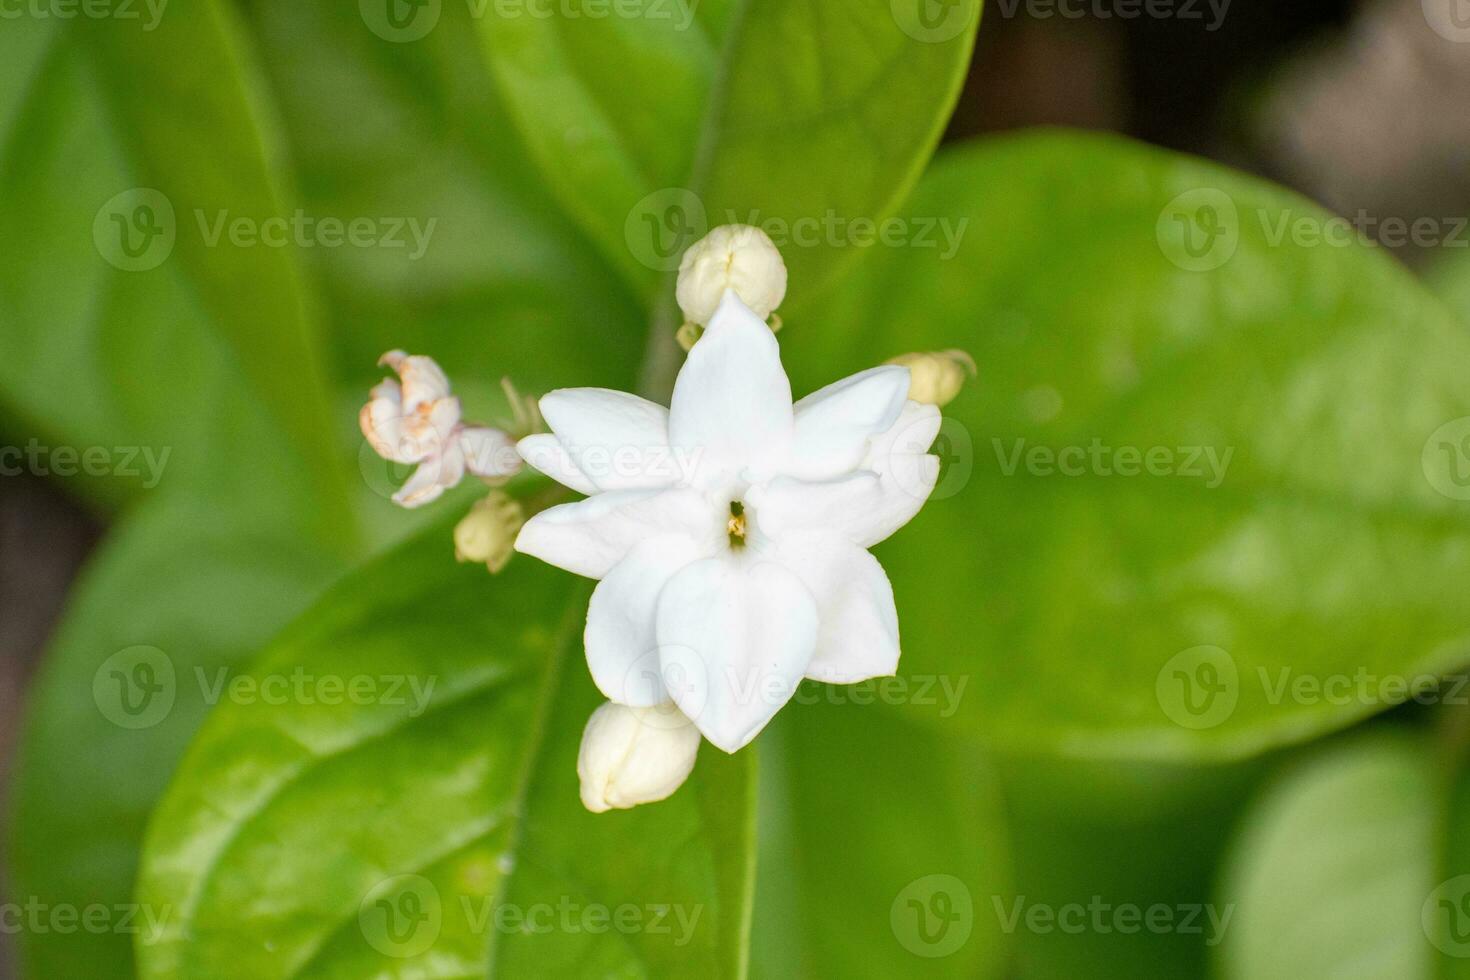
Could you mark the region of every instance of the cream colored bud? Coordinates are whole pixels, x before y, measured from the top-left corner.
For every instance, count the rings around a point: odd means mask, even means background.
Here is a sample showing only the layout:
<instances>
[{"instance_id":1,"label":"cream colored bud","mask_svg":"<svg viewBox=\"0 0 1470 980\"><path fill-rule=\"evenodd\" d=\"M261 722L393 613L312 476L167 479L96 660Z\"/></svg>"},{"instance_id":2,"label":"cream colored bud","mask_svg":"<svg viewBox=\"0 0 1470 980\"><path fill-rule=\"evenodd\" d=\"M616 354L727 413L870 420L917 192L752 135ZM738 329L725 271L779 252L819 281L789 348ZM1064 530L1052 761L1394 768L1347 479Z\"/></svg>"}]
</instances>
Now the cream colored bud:
<instances>
[{"instance_id":1,"label":"cream colored bud","mask_svg":"<svg viewBox=\"0 0 1470 980\"><path fill-rule=\"evenodd\" d=\"M516 537L525 520L524 512L518 501L501 491L494 491L474 505L470 512L458 522L453 532L457 560L464 562L484 562L492 574L501 572L513 554Z\"/></svg>"},{"instance_id":2,"label":"cream colored bud","mask_svg":"<svg viewBox=\"0 0 1470 980\"><path fill-rule=\"evenodd\" d=\"M588 810L598 813L665 799L681 786L693 769L701 737L697 728L670 701L656 707L638 708L607 702L593 712L584 731L577 762L581 799Z\"/></svg>"},{"instance_id":3,"label":"cream colored bud","mask_svg":"<svg viewBox=\"0 0 1470 980\"><path fill-rule=\"evenodd\" d=\"M893 358L886 363L909 368L911 376L909 398L916 402L943 407L957 396L967 379L976 376L977 369L974 359L966 352L959 350L950 350L940 352L912 353Z\"/></svg>"},{"instance_id":4,"label":"cream colored bud","mask_svg":"<svg viewBox=\"0 0 1470 980\"><path fill-rule=\"evenodd\" d=\"M715 228L685 252L679 268L676 290L677 301L688 322L706 326L718 307L726 289L733 289L742 302L762 319L770 317L784 299L787 282L787 272L780 254L767 234L757 227L745 225L726 225Z\"/></svg>"}]
</instances>

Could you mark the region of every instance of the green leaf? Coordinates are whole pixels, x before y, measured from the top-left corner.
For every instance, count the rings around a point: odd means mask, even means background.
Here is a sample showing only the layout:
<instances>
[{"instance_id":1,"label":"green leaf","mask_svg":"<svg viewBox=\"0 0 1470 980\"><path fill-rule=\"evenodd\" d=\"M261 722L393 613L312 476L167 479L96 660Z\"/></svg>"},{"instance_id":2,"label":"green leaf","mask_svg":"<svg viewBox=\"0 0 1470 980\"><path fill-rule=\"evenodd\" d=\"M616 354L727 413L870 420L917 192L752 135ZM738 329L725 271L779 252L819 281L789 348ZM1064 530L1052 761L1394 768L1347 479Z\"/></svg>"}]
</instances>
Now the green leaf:
<instances>
[{"instance_id":1,"label":"green leaf","mask_svg":"<svg viewBox=\"0 0 1470 980\"><path fill-rule=\"evenodd\" d=\"M131 929L147 927L146 916L117 917L131 901L145 823L186 744L210 707L210 690L221 672L231 672L312 599L338 569L335 562L317 552L258 495L251 499L194 500L187 495L154 495L117 525L76 586L68 614L31 689L15 781L9 850L11 891L48 907L83 910L100 903L109 909L108 929L27 930L19 937L30 976L125 978L132 976ZM144 910L160 918L167 909Z\"/></svg>"},{"instance_id":2,"label":"green leaf","mask_svg":"<svg viewBox=\"0 0 1470 980\"><path fill-rule=\"evenodd\" d=\"M359 976L390 972L436 977L481 975L489 943L492 970L509 976L664 975L675 969L737 977L749 899L751 754L728 759L706 751L690 784L661 805L594 817L579 806L575 760L582 724L599 699L577 656L587 591L549 567L521 559L492 582L479 567L447 560L447 526L440 525L342 583L266 652L247 675L265 691L274 677L305 676L303 691L273 705L251 698L227 699L206 723L151 823L138 899L144 906L174 910L161 934L139 937L141 976ZM357 678L372 686L354 703L330 703L317 693Z\"/></svg>"},{"instance_id":3,"label":"green leaf","mask_svg":"<svg viewBox=\"0 0 1470 980\"><path fill-rule=\"evenodd\" d=\"M1380 732L1327 748L1288 773L1251 811L1225 872L1219 903L1234 914L1217 955L1223 978L1312 980L1331 977L1391 977L1402 980L1432 977L1434 951L1424 925L1436 921L1435 888L1441 794L1430 756L1419 739Z\"/></svg>"},{"instance_id":4,"label":"green leaf","mask_svg":"<svg viewBox=\"0 0 1470 980\"><path fill-rule=\"evenodd\" d=\"M1129 980L1137 976L1207 977L1208 955L1228 925L1225 911L1212 902L1214 873L1239 814L1263 767L1258 762L1206 768L1082 762L1031 757L999 760L1005 790L1016 885L997 912L1015 921L1015 976L1022 979L1085 975L1089 980Z\"/></svg>"},{"instance_id":5,"label":"green leaf","mask_svg":"<svg viewBox=\"0 0 1470 980\"><path fill-rule=\"evenodd\" d=\"M851 696L863 688L840 688L808 682L761 737L762 767L760 847L753 974L758 977L825 976L1003 977L1008 941L993 905L1011 892L1008 843L996 774L969 737L915 723L901 712L880 710Z\"/></svg>"},{"instance_id":6,"label":"green leaf","mask_svg":"<svg viewBox=\"0 0 1470 980\"><path fill-rule=\"evenodd\" d=\"M119 226L119 250L145 241L146 249L172 242L185 275L217 330L302 458L316 472L317 497L325 503L335 541L346 532L346 484L322 368L311 297L298 270L295 246L272 246L263 232L258 239L237 239L228 225L243 218L257 228L290 215L286 189L280 185L280 149L261 100L260 84L232 8L219 0L205 0L172 11L149 30L126 30L103 18L76 21L94 62L99 85L118 139L146 190L102 206Z\"/></svg>"},{"instance_id":7,"label":"green leaf","mask_svg":"<svg viewBox=\"0 0 1470 980\"><path fill-rule=\"evenodd\" d=\"M972 679L962 713L991 743L1025 753L1158 761L1238 758L1342 728L1397 702L1470 657L1470 506L1462 439L1470 425L1470 335L1405 271L1372 248L1297 244L1281 222L1325 222L1326 214L1300 197L1218 166L1112 138L1039 132L946 153L906 208L910 216L943 216L964 233L952 258L935 248L896 250L864 265L840 290L789 314L782 344L799 392L907 350L968 349L981 373L949 408L938 448L950 465L916 521L878 549L903 611L906 671Z\"/></svg>"},{"instance_id":8,"label":"green leaf","mask_svg":"<svg viewBox=\"0 0 1470 980\"><path fill-rule=\"evenodd\" d=\"M1459 252L1450 252L1429 267L1426 278L1429 284L1454 311L1461 316L1463 322L1470 323L1470 254Z\"/></svg>"},{"instance_id":9,"label":"green leaf","mask_svg":"<svg viewBox=\"0 0 1470 980\"><path fill-rule=\"evenodd\" d=\"M108 464L92 478L43 463L45 476L60 476L101 504L115 505L163 483L184 493L237 478L240 458L219 450L240 441L239 424L274 440L270 429L240 420L259 412L225 345L201 323L210 322L175 262L150 271L125 271L108 262L92 234L100 205L138 182L118 144L115 126L98 99L98 80L79 53L71 31L42 31L44 22L26 18L4 33L7 46L29 39L26 57L13 50L0 63L27 68L15 76L14 108L0 148L0 191L9 203L0 216L0 310L6 322L7 356L0 360L0 400L10 417L2 426L16 443L33 436L42 446L105 451Z\"/></svg>"},{"instance_id":10,"label":"green leaf","mask_svg":"<svg viewBox=\"0 0 1470 980\"><path fill-rule=\"evenodd\" d=\"M654 273L675 268L683 248L710 226L734 222L760 224L784 239L793 297L812 290L861 245L848 222L880 222L900 203L933 150L959 90L980 16L976 0L947 5L932 25L920 19L924 4L885 0L785 3L768 0L578 2L565 17L528 16L526 7L491 4L481 26L492 68L545 179L614 265L645 293L654 288Z\"/></svg>"},{"instance_id":11,"label":"green leaf","mask_svg":"<svg viewBox=\"0 0 1470 980\"><path fill-rule=\"evenodd\" d=\"M633 381L647 318L625 286L554 203L532 166L491 83L466 4L444 4L434 31L413 43L389 44L365 27L361 5L263 0L244 8L263 72L289 144L303 210L311 219L372 220L384 237L376 248L310 248L303 253L325 293L334 375L360 397L379 372L373 365L383 351L398 347L435 355L459 386L479 378L488 390L505 374L532 393L562 386L596 384L626 387Z\"/></svg>"}]
</instances>

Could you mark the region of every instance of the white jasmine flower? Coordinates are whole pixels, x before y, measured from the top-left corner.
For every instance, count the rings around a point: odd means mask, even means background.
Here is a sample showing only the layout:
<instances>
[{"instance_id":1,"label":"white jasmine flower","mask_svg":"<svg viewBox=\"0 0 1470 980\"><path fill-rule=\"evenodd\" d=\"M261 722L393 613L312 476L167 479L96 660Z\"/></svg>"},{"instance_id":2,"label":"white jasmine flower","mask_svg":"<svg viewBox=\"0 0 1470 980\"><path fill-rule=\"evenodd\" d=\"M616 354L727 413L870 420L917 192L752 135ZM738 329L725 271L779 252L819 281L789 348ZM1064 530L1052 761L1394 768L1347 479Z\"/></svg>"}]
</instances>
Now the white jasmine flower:
<instances>
[{"instance_id":1,"label":"white jasmine flower","mask_svg":"<svg viewBox=\"0 0 1470 980\"><path fill-rule=\"evenodd\" d=\"M607 702L594 711L584 731L577 764L583 804L594 813L666 799L686 780L694 765L700 741L699 731L670 703L649 707L633 707Z\"/></svg>"},{"instance_id":2,"label":"white jasmine flower","mask_svg":"<svg viewBox=\"0 0 1470 980\"><path fill-rule=\"evenodd\" d=\"M458 483L466 470L487 481L507 478L520 470L521 461L508 434L498 429L463 423L459 400L451 395L449 381L439 365L428 356L411 356L398 349L385 353L378 362L399 374L399 379L386 379L371 390L370 399L358 415L361 429L372 448L387 461L419 465L391 500L407 509L427 504Z\"/></svg>"},{"instance_id":3,"label":"white jasmine flower","mask_svg":"<svg viewBox=\"0 0 1470 980\"><path fill-rule=\"evenodd\" d=\"M746 225L718 226L688 249L681 260L675 297L688 323L706 325L718 308L727 289L733 289L742 302L762 320L768 319L784 298L787 284L787 273L779 252L763 229Z\"/></svg>"},{"instance_id":4,"label":"white jasmine flower","mask_svg":"<svg viewBox=\"0 0 1470 980\"><path fill-rule=\"evenodd\" d=\"M728 288L677 378L670 409L623 392L573 388L549 393L539 404L552 433L522 440L518 447L530 464L590 498L546 510L526 522L515 548L575 573L601 580L591 599L584 638L593 681L613 703L647 709L671 698L712 743L731 753L748 743L792 695L802 677L847 684L894 673L899 659L899 630L892 589L884 571L867 551L914 517L936 484L940 460L927 453L941 425L938 409L909 400L910 372L902 366L877 367L828 386L794 404L775 335L732 287ZM624 452L646 461L643 467L593 467L583 462Z\"/></svg>"},{"instance_id":5,"label":"white jasmine flower","mask_svg":"<svg viewBox=\"0 0 1470 980\"><path fill-rule=\"evenodd\" d=\"M453 533L457 561L484 563L493 575L504 569L512 556L515 537L525 520L523 508L518 501L502 491L493 491L473 506L469 514L459 521Z\"/></svg>"},{"instance_id":6,"label":"white jasmine flower","mask_svg":"<svg viewBox=\"0 0 1470 980\"><path fill-rule=\"evenodd\" d=\"M910 399L921 403L944 407L956 397L967 379L975 377L977 369L974 359L965 351L953 349L941 352L909 353L892 359L887 363L908 367L911 373Z\"/></svg>"}]
</instances>

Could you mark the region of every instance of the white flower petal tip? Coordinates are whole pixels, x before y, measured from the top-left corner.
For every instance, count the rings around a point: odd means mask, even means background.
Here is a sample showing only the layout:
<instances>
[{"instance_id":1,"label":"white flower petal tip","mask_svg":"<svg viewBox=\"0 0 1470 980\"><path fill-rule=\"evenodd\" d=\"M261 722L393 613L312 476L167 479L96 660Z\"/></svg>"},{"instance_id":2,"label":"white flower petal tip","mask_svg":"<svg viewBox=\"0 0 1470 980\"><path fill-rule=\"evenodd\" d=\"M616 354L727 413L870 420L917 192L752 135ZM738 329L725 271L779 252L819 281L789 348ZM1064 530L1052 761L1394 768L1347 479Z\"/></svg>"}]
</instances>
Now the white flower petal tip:
<instances>
[{"instance_id":1,"label":"white flower petal tip","mask_svg":"<svg viewBox=\"0 0 1470 980\"><path fill-rule=\"evenodd\" d=\"M681 260L676 287L676 299L688 323L706 325L714 315L726 290L732 290L762 320L766 320L780 305L786 293L787 272L779 251L764 230L748 225L723 225L715 228L688 249Z\"/></svg>"},{"instance_id":2,"label":"white flower petal tip","mask_svg":"<svg viewBox=\"0 0 1470 980\"><path fill-rule=\"evenodd\" d=\"M908 368L910 372L909 399L924 404L943 407L953 400L959 393L966 381L977 376L977 366L972 356L962 350L953 349L945 351L909 353L892 359L886 363Z\"/></svg>"},{"instance_id":3,"label":"white flower petal tip","mask_svg":"<svg viewBox=\"0 0 1470 980\"><path fill-rule=\"evenodd\" d=\"M695 765L700 739L699 730L671 703L642 708L607 702L594 711L585 727L577 761L581 800L589 812L600 813L666 799L684 783Z\"/></svg>"},{"instance_id":4,"label":"white flower petal tip","mask_svg":"<svg viewBox=\"0 0 1470 980\"><path fill-rule=\"evenodd\" d=\"M819 633L818 609L813 596L799 576L777 560L732 561L727 558L711 558L688 565L665 585L657 603L656 623L661 674L670 696L712 744L731 754L748 744L793 696L812 659Z\"/></svg>"},{"instance_id":5,"label":"white flower petal tip","mask_svg":"<svg viewBox=\"0 0 1470 980\"><path fill-rule=\"evenodd\" d=\"M485 563L491 574L497 574L506 566L514 552L514 541L525 520L524 510L518 501L501 491L494 491L473 506L469 514L459 521L453 532L456 559L461 562Z\"/></svg>"},{"instance_id":6,"label":"white flower petal tip","mask_svg":"<svg viewBox=\"0 0 1470 980\"><path fill-rule=\"evenodd\" d=\"M506 481L521 469L522 461L513 441L502 430L463 423L459 400L452 396L448 377L432 358L395 349L384 353L378 363L397 372L398 379L386 379L371 389L369 401L359 413L359 425L365 439L377 454L390 462L419 465L391 499L399 505L410 509L430 503L459 482L467 471L491 484Z\"/></svg>"}]
</instances>

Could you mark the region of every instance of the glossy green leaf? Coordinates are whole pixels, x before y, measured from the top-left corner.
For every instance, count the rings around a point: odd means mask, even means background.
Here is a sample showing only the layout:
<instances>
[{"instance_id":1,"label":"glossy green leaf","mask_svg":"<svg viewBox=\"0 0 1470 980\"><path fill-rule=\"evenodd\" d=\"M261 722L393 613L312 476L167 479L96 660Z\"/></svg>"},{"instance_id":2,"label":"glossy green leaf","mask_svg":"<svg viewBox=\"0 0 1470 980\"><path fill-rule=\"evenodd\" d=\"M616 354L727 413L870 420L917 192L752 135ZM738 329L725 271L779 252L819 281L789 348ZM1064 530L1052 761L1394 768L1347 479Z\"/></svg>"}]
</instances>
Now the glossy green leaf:
<instances>
[{"instance_id":1,"label":"glossy green leaf","mask_svg":"<svg viewBox=\"0 0 1470 980\"><path fill-rule=\"evenodd\" d=\"M936 248L895 250L868 263L824 300L789 312L782 346L801 392L905 350L962 347L976 356L981 374L950 406L938 449L949 461L939 487L915 522L876 551L890 573L903 615L906 670L971 681L962 712L992 743L1024 752L1157 761L1240 757L1335 730L1380 711L1470 658L1470 462L1463 437L1470 431L1470 336L1415 280L1378 250L1305 243L1281 225L1327 220L1310 202L1224 168L1113 138L1041 132L944 154L905 211L943 217L966 230L952 259Z\"/></svg>"},{"instance_id":2,"label":"glossy green leaf","mask_svg":"<svg viewBox=\"0 0 1470 980\"><path fill-rule=\"evenodd\" d=\"M131 189L103 204L97 220L109 219L117 240L106 245L114 261L125 266L135 260L143 272L174 257L217 330L304 463L312 465L334 538L348 534L346 489L322 366L313 299L301 278L295 241L277 238L266 223L290 220L288 188L281 186L278 143L233 6L219 0L204 0L177 8L147 29L119 29L119 22L95 18L75 21L89 53L111 126L143 190ZM242 236L232 229L240 221L253 230Z\"/></svg>"},{"instance_id":3,"label":"glossy green leaf","mask_svg":"<svg viewBox=\"0 0 1470 980\"><path fill-rule=\"evenodd\" d=\"M1381 732L1329 748L1289 772L1252 809L1227 867L1218 902L1234 914L1217 953L1221 976L1229 980L1325 980L1330 977L1380 977L1413 980L1435 976L1430 933L1440 913L1435 889L1441 793L1426 746L1416 739Z\"/></svg>"},{"instance_id":4,"label":"glossy green leaf","mask_svg":"<svg viewBox=\"0 0 1470 980\"><path fill-rule=\"evenodd\" d=\"M580 808L574 762L582 724L599 699L580 664L579 643L587 591L556 570L522 558L492 581L481 568L447 560L448 526L440 525L342 583L265 653L248 675L263 693L280 677L306 677L285 699L230 698L210 717L151 822L139 902L175 910L162 933L138 941L142 976L479 976L486 967L508 976L665 975L675 969L737 977L748 913L752 757L704 753L691 783L661 805L596 817ZM343 699L356 683L363 694Z\"/></svg>"},{"instance_id":5,"label":"glossy green leaf","mask_svg":"<svg viewBox=\"0 0 1470 980\"><path fill-rule=\"evenodd\" d=\"M215 700L218 678L232 673L337 573L337 563L306 544L302 534L271 509L271 494L258 492L251 498L196 501L185 495L155 494L115 528L76 586L68 614L32 687L13 788L9 848L9 893L49 909L107 908L107 929L24 928L19 936L28 976L131 978L133 931L151 928L171 913L160 907L124 915L131 902L145 822L193 733Z\"/></svg>"},{"instance_id":6,"label":"glossy green leaf","mask_svg":"<svg viewBox=\"0 0 1470 980\"><path fill-rule=\"evenodd\" d=\"M847 256L855 255L915 181L940 135L964 75L979 18L978 0L935 6L914 0L813 0L791 3L774 0L636 0L609 4L581 0L564 6L568 16L536 16L536 4L489 4L481 24L494 73L547 183L613 262L646 292L659 272L675 268L683 248L709 226L738 222L768 226L785 250L793 296L811 291Z\"/></svg>"},{"instance_id":7,"label":"glossy green leaf","mask_svg":"<svg viewBox=\"0 0 1470 980\"><path fill-rule=\"evenodd\" d=\"M6 326L6 356L0 360L0 403L7 408L6 435L18 445L31 437L47 449L67 445L80 453L102 450L107 462L88 476L78 465L52 466L49 459L35 475L61 477L98 502L111 505L161 486L183 490L237 478L221 431L254 410L252 397L178 266L167 262L153 270L127 271L111 263L107 240L94 238L94 223L103 204L138 182L119 143L116 127L99 98L100 83L69 31L42 29L44 21L22 20L8 28L3 38L13 59L0 58L7 68L16 68L12 122L0 147L0 190L8 204L0 213L0 307ZM256 426L251 431L276 439L271 430ZM26 57L16 48L29 38Z\"/></svg>"},{"instance_id":8,"label":"glossy green leaf","mask_svg":"<svg viewBox=\"0 0 1470 980\"><path fill-rule=\"evenodd\" d=\"M491 390L500 377L510 374L527 392L571 385L631 386L646 330L646 316L627 289L557 206L534 171L489 78L466 4L445 4L432 33L412 43L390 44L367 28L358 4L303 4L289 0L263 0L244 9L267 87L287 139L303 212L314 220L368 221L376 243L370 247L310 248L301 253L323 288L336 378L360 394L374 380L378 355L394 346L433 354L467 392L473 380Z\"/></svg>"},{"instance_id":9,"label":"glossy green leaf","mask_svg":"<svg viewBox=\"0 0 1470 980\"><path fill-rule=\"evenodd\" d=\"M1005 976L1009 940L995 906L1012 893L1008 845L998 783L992 766L963 731L918 724L898 711L883 711L863 702L863 690L808 683L762 737L762 796L753 975L760 978L888 976L985 978Z\"/></svg>"}]
</instances>

